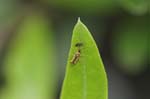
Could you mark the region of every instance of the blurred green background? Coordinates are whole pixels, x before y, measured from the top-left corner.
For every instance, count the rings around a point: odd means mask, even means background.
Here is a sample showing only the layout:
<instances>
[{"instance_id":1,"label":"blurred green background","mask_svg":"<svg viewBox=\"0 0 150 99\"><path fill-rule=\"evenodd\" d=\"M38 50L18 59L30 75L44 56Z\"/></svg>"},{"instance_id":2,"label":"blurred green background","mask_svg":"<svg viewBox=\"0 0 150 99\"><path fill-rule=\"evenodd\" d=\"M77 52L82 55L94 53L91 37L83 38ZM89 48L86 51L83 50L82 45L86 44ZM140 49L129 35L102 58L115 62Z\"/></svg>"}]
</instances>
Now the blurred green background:
<instances>
[{"instance_id":1,"label":"blurred green background","mask_svg":"<svg viewBox=\"0 0 150 99\"><path fill-rule=\"evenodd\" d=\"M149 60L150 46L149 42L150 26L150 0L0 0L0 99L59 99L60 92L65 72L65 68L71 39L72 31L78 17L85 23L91 32L95 39L99 48L108 76L109 86L109 99L148 99L150 90L150 64Z\"/></svg>"}]
</instances>

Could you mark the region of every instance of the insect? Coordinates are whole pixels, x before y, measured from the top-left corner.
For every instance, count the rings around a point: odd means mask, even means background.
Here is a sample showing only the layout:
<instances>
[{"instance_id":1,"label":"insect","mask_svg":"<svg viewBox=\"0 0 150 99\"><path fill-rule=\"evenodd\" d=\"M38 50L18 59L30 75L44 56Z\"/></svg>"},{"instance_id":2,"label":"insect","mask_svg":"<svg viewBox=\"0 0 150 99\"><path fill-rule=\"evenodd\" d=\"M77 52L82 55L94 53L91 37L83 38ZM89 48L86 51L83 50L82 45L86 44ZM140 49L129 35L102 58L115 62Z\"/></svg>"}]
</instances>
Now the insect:
<instances>
[{"instance_id":1,"label":"insect","mask_svg":"<svg viewBox=\"0 0 150 99\"><path fill-rule=\"evenodd\" d=\"M83 43L77 43L76 42L75 47L79 47L83 46Z\"/></svg>"},{"instance_id":2,"label":"insect","mask_svg":"<svg viewBox=\"0 0 150 99\"><path fill-rule=\"evenodd\" d=\"M72 64L76 64L79 60L81 52L79 48L78 50L73 57L71 61Z\"/></svg>"},{"instance_id":3,"label":"insect","mask_svg":"<svg viewBox=\"0 0 150 99\"><path fill-rule=\"evenodd\" d=\"M80 47L83 46L83 43L76 43L75 46L76 47L78 48L77 52L75 53L71 61L72 64L76 64L79 60L81 54L81 50Z\"/></svg>"}]
</instances>

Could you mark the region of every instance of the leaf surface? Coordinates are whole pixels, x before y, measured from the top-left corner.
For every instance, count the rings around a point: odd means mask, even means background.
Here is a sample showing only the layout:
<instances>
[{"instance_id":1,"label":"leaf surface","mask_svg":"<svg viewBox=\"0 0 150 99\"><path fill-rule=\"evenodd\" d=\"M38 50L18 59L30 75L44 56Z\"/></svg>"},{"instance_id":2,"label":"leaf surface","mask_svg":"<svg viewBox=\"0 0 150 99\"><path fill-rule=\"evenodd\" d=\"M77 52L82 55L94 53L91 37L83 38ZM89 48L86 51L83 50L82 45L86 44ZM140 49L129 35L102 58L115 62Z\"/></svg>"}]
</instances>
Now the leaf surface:
<instances>
[{"instance_id":1,"label":"leaf surface","mask_svg":"<svg viewBox=\"0 0 150 99\"><path fill-rule=\"evenodd\" d=\"M53 86L54 77L53 79L54 73L55 67L56 67L54 62L55 60L53 53L54 53L53 46L52 33L51 29L50 29L46 19L43 14L37 13L39 14L35 13L25 17L25 18L16 34L10 43L9 49L5 59L5 64L4 64L7 77L8 86L7 91L7 97L9 97L5 99L48 99L49 97L53 98L54 93L51 91L55 91L53 89L54 84Z\"/></svg>"},{"instance_id":2,"label":"leaf surface","mask_svg":"<svg viewBox=\"0 0 150 99\"><path fill-rule=\"evenodd\" d=\"M107 79L103 64L97 47L95 42L92 36L84 24L79 19L73 31L73 33L70 51L68 60L66 73L61 95L61 99L106 99L108 98ZM75 56L78 51L80 54L80 55L76 60ZM70 62L74 59L75 63Z\"/></svg>"}]
</instances>

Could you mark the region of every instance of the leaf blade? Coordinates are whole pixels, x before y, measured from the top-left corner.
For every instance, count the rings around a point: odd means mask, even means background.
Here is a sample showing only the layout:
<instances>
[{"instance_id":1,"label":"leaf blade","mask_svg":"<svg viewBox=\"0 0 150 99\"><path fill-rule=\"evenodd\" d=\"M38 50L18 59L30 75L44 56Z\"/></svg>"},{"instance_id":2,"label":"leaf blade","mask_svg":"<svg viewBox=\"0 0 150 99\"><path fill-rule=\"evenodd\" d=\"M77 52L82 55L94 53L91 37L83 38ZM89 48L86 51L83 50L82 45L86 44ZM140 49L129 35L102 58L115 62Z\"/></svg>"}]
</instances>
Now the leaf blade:
<instances>
[{"instance_id":1,"label":"leaf blade","mask_svg":"<svg viewBox=\"0 0 150 99\"><path fill-rule=\"evenodd\" d=\"M73 33L70 51L67 65L67 69L65 78L62 91L61 98L62 99L107 99L107 79L106 75L101 58L100 57L98 49L94 40L92 36L84 24L79 19L73 31ZM81 51L80 54L79 61L75 64L70 63L70 61L76 53L79 49ZM84 45L79 47L74 46L78 43L82 43Z\"/></svg>"},{"instance_id":2,"label":"leaf blade","mask_svg":"<svg viewBox=\"0 0 150 99\"><path fill-rule=\"evenodd\" d=\"M38 13L34 12L33 14L25 16L25 18L22 23L15 36L12 40L9 47L9 50L6 55L4 64L5 68L7 82L8 82L6 90L6 96L4 96L4 99L43 99L54 98L55 96L54 90L55 90L53 86L54 86L55 80L53 76L55 75L54 73L56 65L57 64L55 64L53 39L52 40L53 33L49 26L49 24L46 19L46 18L42 13Z\"/></svg>"}]
</instances>

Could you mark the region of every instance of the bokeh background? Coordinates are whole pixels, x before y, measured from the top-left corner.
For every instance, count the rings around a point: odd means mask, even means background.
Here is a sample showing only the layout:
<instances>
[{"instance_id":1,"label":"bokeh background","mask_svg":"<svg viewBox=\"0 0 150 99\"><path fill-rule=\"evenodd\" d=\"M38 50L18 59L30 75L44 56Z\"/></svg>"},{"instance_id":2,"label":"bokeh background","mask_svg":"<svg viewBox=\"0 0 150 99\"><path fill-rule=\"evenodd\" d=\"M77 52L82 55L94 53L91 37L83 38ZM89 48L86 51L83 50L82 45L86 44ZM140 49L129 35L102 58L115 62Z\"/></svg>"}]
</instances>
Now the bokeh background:
<instances>
[{"instance_id":1,"label":"bokeh background","mask_svg":"<svg viewBox=\"0 0 150 99\"><path fill-rule=\"evenodd\" d=\"M109 99L150 99L150 66L149 57L150 53L148 37L150 32L150 8L149 10L150 0L0 0L0 99L59 99L62 83L64 77L66 64L71 38L73 28L79 16L81 18L82 22L86 24L95 39L102 57L108 77L109 89ZM47 95L41 93L46 93L44 89L49 90ZM45 73L46 70L50 71ZM34 87L33 85L38 85Z\"/></svg>"}]
</instances>

